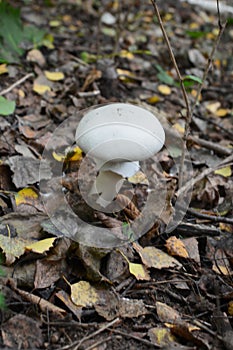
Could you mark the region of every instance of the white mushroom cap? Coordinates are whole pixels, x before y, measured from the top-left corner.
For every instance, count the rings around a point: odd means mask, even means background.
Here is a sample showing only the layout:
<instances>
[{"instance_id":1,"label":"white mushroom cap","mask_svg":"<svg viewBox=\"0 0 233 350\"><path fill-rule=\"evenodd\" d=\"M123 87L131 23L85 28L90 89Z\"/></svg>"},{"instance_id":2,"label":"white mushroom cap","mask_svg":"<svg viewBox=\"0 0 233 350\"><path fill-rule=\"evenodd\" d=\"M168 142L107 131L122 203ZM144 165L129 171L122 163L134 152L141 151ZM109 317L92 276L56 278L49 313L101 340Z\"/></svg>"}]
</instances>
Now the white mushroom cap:
<instances>
[{"instance_id":1,"label":"white mushroom cap","mask_svg":"<svg viewBox=\"0 0 233 350\"><path fill-rule=\"evenodd\" d=\"M85 153L90 153L95 158L107 161L139 161L149 158L158 152L162 147L165 140L165 136L163 128L155 116L150 112L140 107L134 105L122 103L113 103L107 105L101 106L91 110L83 117L77 128L75 138L77 143Z\"/></svg>"},{"instance_id":2,"label":"white mushroom cap","mask_svg":"<svg viewBox=\"0 0 233 350\"><path fill-rule=\"evenodd\" d=\"M85 114L77 128L75 138L77 143L83 151L95 160L97 167L100 171L93 185L89 195L99 194L99 198L96 202L105 207L112 201L119 191L125 178L133 176L139 169L139 161L147 159L157 153L163 146L165 139L165 134L162 126L156 117L150 112L140 107L134 105L122 103L113 103L105 105L98 106Z\"/></svg>"}]
</instances>

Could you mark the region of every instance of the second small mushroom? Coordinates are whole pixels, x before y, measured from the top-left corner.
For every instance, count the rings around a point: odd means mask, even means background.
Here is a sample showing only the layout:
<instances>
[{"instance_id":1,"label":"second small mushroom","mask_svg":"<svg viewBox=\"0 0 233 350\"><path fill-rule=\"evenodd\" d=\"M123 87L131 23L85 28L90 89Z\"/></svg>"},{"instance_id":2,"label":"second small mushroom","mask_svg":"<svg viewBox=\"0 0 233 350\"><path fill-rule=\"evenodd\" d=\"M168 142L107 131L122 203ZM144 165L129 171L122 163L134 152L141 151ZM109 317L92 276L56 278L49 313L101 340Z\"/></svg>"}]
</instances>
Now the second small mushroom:
<instances>
[{"instance_id":1,"label":"second small mushroom","mask_svg":"<svg viewBox=\"0 0 233 350\"><path fill-rule=\"evenodd\" d=\"M75 138L78 145L83 151L94 159L99 173L93 185L89 195L98 194L99 198L95 201L104 208L111 203L118 193L125 179L134 175L139 169L139 162L147 159L151 157L159 151L163 147L165 139L165 134L162 126L156 117L149 111L135 105L124 103L112 103L109 104L97 106L86 113L80 122L77 128Z\"/></svg>"}]
</instances>

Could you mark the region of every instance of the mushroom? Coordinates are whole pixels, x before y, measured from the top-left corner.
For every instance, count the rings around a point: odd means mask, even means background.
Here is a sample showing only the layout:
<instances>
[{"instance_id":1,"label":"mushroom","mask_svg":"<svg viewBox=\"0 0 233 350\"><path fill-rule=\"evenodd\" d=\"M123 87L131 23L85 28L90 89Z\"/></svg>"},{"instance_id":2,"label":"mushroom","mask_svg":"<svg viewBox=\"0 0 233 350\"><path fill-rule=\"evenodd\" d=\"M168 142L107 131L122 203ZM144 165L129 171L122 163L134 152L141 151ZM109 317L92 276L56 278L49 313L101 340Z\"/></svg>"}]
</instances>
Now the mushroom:
<instances>
[{"instance_id":1,"label":"mushroom","mask_svg":"<svg viewBox=\"0 0 233 350\"><path fill-rule=\"evenodd\" d=\"M140 167L139 161L146 160L158 152L163 146L165 139L165 134L162 126L156 117L149 111L135 105L124 103L111 103L109 104L97 106L86 113L81 120L76 130L75 140L79 147L95 161L97 168L99 172L89 194L90 196L98 194L99 198L95 201L103 207L106 207L116 196L123 184L124 180L136 174Z\"/></svg>"}]
</instances>

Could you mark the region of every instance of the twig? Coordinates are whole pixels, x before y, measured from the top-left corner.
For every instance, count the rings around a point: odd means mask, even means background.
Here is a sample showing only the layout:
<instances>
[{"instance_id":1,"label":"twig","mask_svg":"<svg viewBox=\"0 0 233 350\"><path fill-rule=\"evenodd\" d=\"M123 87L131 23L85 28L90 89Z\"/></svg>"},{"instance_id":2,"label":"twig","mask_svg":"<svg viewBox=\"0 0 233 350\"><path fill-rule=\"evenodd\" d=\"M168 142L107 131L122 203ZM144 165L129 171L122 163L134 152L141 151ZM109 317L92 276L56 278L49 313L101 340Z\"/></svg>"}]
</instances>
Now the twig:
<instances>
[{"instance_id":1,"label":"twig","mask_svg":"<svg viewBox=\"0 0 233 350\"><path fill-rule=\"evenodd\" d=\"M172 49L166 32L157 6L155 0L151 0L157 18L164 37L166 43L168 48L169 54L173 63L175 69L180 83L182 92L186 107L186 120L184 133L183 140L184 141L183 146L180 164L179 175L179 188L181 188L183 181L183 176L184 166L186 147L188 137L190 130L190 124L192 120L193 113L198 101L209 71L212 63L212 61L219 43L227 22L223 24L221 23L219 7L219 1L217 0L218 16L219 32L214 44L207 63L202 79L202 84L199 85L194 103L190 108L190 103L185 88L182 76L181 75Z\"/></svg>"},{"instance_id":2,"label":"twig","mask_svg":"<svg viewBox=\"0 0 233 350\"><path fill-rule=\"evenodd\" d=\"M206 66L202 77L202 82L203 83L199 84L194 102L191 109L191 113L193 114L195 108L198 103L198 101L206 80L211 66L212 64L213 59L221 38L226 26L227 22L224 23L224 24L219 27L219 30L218 35L215 41L213 46Z\"/></svg>"},{"instance_id":3,"label":"twig","mask_svg":"<svg viewBox=\"0 0 233 350\"><path fill-rule=\"evenodd\" d=\"M233 164L233 154L232 154L226 158L225 159L225 160L217 164L215 167L206 169L200 174L186 183L185 185L178 189L179 190L175 193L177 197L191 189L198 181L202 180L202 179L216 170L220 169L226 166L226 165L230 165Z\"/></svg>"},{"instance_id":4,"label":"twig","mask_svg":"<svg viewBox=\"0 0 233 350\"><path fill-rule=\"evenodd\" d=\"M149 341L146 340L138 337L129 333L124 332L117 330L113 329L109 329L114 333L119 334L128 338L130 338L138 341L150 347L153 347L158 349L162 347L158 345L156 345L154 344Z\"/></svg>"},{"instance_id":5,"label":"twig","mask_svg":"<svg viewBox=\"0 0 233 350\"><path fill-rule=\"evenodd\" d=\"M19 289L20 288L15 287L14 282L11 280L8 281L8 286L16 293L22 297L23 299L32 303L39 306L42 311L46 313L47 311L51 312L58 317L62 318L63 317L66 315L66 311L44 299L40 297L23 290Z\"/></svg>"},{"instance_id":6,"label":"twig","mask_svg":"<svg viewBox=\"0 0 233 350\"><path fill-rule=\"evenodd\" d=\"M87 348L84 349L86 350L90 350L99 348L98 347L98 346L111 340L112 339L111 335L110 337L108 337L104 339L102 339L96 342Z\"/></svg>"},{"instance_id":7,"label":"twig","mask_svg":"<svg viewBox=\"0 0 233 350\"><path fill-rule=\"evenodd\" d=\"M1 91L0 94L0 96L4 95L11 91L12 90L16 87L18 86L28 79L34 76L34 74L32 73L30 73L28 74L22 78L17 81L6 89Z\"/></svg>"},{"instance_id":8,"label":"twig","mask_svg":"<svg viewBox=\"0 0 233 350\"><path fill-rule=\"evenodd\" d=\"M209 123L220 129L229 135L233 138L233 131L227 129L223 126L222 125L219 121L216 121L210 118L208 118L208 123ZM197 115L199 116L196 116L196 118L206 121L206 117L201 115ZM211 91L212 89L211 87L211 89L209 88Z\"/></svg>"},{"instance_id":9,"label":"twig","mask_svg":"<svg viewBox=\"0 0 233 350\"><path fill-rule=\"evenodd\" d=\"M186 107L186 119L184 135L183 140L184 140L182 153L180 166L179 173L179 187L181 187L183 182L183 173L185 154L187 137L189 133L190 125L192 118L192 111L190 105L189 99L185 88L183 78L181 74L178 66L168 37L161 18L160 13L155 0L151 0L152 4L154 8L155 12L157 18L165 40L171 60L173 64L177 74L180 83L181 89L185 103Z\"/></svg>"},{"instance_id":10,"label":"twig","mask_svg":"<svg viewBox=\"0 0 233 350\"><path fill-rule=\"evenodd\" d=\"M91 338L92 338L101 333L105 330L111 327L120 321L119 317L118 319L117 317L116 319L106 324L102 327L96 331L87 336L83 337L78 343L77 346L74 347L74 350L78 350L82 343Z\"/></svg>"},{"instance_id":11,"label":"twig","mask_svg":"<svg viewBox=\"0 0 233 350\"><path fill-rule=\"evenodd\" d=\"M211 215L201 212L198 211L191 208L189 208L188 210L187 208L187 213L201 219L204 219L215 222L221 222L231 224L233 225L233 219L224 217Z\"/></svg>"},{"instance_id":12,"label":"twig","mask_svg":"<svg viewBox=\"0 0 233 350\"><path fill-rule=\"evenodd\" d=\"M202 139L192 136L188 136L188 140L193 142L199 145L204 147L205 148L212 150L219 154L224 155L231 155L232 153L232 149L224 147L216 143Z\"/></svg>"},{"instance_id":13,"label":"twig","mask_svg":"<svg viewBox=\"0 0 233 350\"><path fill-rule=\"evenodd\" d=\"M100 328L96 331L92 333L87 336L84 337L80 340L78 340L74 342L71 344L66 345L56 350L66 350L71 349L76 350L80 347L82 343L91 338L94 337L102 332L115 324L121 320L118 318L114 319L116 320L111 321L111 322L104 325L104 326Z\"/></svg>"}]
</instances>

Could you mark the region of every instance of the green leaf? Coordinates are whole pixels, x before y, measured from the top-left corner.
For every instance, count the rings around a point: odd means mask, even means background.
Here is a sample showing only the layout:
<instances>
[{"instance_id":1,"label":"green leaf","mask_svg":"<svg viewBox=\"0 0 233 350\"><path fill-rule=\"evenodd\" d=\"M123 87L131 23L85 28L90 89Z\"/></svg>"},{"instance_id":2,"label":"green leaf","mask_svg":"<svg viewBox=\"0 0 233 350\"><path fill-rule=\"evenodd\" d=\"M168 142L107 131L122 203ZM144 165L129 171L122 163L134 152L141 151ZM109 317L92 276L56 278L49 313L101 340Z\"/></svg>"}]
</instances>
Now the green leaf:
<instances>
[{"instance_id":1,"label":"green leaf","mask_svg":"<svg viewBox=\"0 0 233 350\"><path fill-rule=\"evenodd\" d=\"M202 37L206 35L206 33L202 31L193 31L187 30L186 33L189 37L193 39L197 39Z\"/></svg>"},{"instance_id":2,"label":"green leaf","mask_svg":"<svg viewBox=\"0 0 233 350\"><path fill-rule=\"evenodd\" d=\"M19 58L25 51L23 48L23 44L28 43L36 47L41 46L43 42L43 38L45 34L44 31L33 26L23 26L20 16L20 10L11 6L8 2L4 1L0 1L0 63L19 63Z\"/></svg>"},{"instance_id":3,"label":"green leaf","mask_svg":"<svg viewBox=\"0 0 233 350\"><path fill-rule=\"evenodd\" d=\"M155 66L158 71L157 78L161 81L159 82L165 83L165 84L174 86L175 84L175 82L173 78L167 74L168 73L164 70L163 69L159 64L155 64Z\"/></svg>"},{"instance_id":4,"label":"green leaf","mask_svg":"<svg viewBox=\"0 0 233 350\"><path fill-rule=\"evenodd\" d=\"M2 115L6 116L13 113L15 109L15 101L10 101L1 96L0 97L0 115Z\"/></svg>"},{"instance_id":5,"label":"green leaf","mask_svg":"<svg viewBox=\"0 0 233 350\"><path fill-rule=\"evenodd\" d=\"M185 81L183 82L191 81L197 83L202 84L202 82L203 82L201 78L193 75L189 75L185 76L183 80Z\"/></svg>"}]
</instances>

